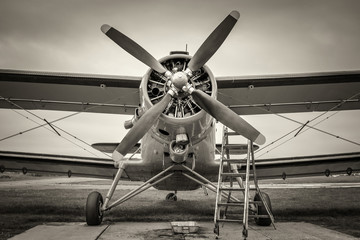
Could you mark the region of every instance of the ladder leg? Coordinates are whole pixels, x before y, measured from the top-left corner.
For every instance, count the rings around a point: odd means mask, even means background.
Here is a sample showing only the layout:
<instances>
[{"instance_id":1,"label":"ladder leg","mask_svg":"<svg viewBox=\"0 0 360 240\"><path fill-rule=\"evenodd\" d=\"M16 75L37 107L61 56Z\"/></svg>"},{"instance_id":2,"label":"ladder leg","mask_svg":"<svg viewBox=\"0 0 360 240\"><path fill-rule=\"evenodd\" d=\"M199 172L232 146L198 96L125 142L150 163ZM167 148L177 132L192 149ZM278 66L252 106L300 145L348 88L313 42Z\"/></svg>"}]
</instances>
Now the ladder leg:
<instances>
[{"instance_id":1,"label":"ladder leg","mask_svg":"<svg viewBox=\"0 0 360 240\"><path fill-rule=\"evenodd\" d=\"M246 240L248 233L248 220L249 202L249 184L250 164L250 156L251 158L250 148L252 144L252 143L249 139L248 144L248 150L246 164L245 184L244 199L244 204L243 223L243 236Z\"/></svg>"},{"instance_id":2,"label":"ladder leg","mask_svg":"<svg viewBox=\"0 0 360 240\"><path fill-rule=\"evenodd\" d=\"M258 181L256 171L256 167L254 153L253 144L251 144L251 155L252 161L253 175L254 183L256 190L260 197L262 203L265 208L268 215L271 221L271 223L274 229L276 229L276 227L274 223L274 218L269 206L268 205L261 193L260 189L258 185Z\"/></svg>"},{"instance_id":3,"label":"ladder leg","mask_svg":"<svg viewBox=\"0 0 360 240\"><path fill-rule=\"evenodd\" d=\"M216 239L218 239L220 233L219 232L219 223L215 223L214 232L216 235Z\"/></svg>"},{"instance_id":4,"label":"ladder leg","mask_svg":"<svg viewBox=\"0 0 360 240\"><path fill-rule=\"evenodd\" d=\"M217 190L215 206L214 221L215 225L214 232L216 234L216 238L218 238L220 233L219 232L219 220L221 216L219 204L221 202L222 190L220 190L221 185L223 180L222 176L223 170L223 160L225 156L225 151L224 146L228 141L226 133L227 133L227 127L225 126L223 126L223 136L222 141L221 152L219 168L218 179ZM228 198L229 200L231 197L231 193L229 193Z\"/></svg>"}]
</instances>

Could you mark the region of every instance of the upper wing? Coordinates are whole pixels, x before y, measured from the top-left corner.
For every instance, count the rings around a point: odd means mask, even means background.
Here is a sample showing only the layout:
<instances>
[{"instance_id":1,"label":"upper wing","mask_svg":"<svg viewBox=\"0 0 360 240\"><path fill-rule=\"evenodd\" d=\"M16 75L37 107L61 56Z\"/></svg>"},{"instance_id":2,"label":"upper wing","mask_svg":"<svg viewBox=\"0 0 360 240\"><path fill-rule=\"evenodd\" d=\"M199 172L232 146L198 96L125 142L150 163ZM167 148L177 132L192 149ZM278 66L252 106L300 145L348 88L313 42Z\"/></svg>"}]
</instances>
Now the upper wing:
<instances>
[{"instance_id":1,"label":"upper wing","mask_svg":"<svg viewBox=\"0 0 360 240\"><path fill-rule=\"evenodd\" d=\"M235 77L218 77L218 99L237 113L242 115L251 114L280 113L317 111L327 111L331 109L342 110L359 109L360 71L342 72L284 75ZM38 72L7 70L0 70L0 108L18 108L10 103L16 104L25 109L32 109L80 111L107 113L133 114L134 110L139 104L139 89L141 77L95 75Z\"/></svg>"},{"instance_id":2,"label":"upper wing","mask_svg":"<svg viewBox=\"0 0 360 240\"><path fill-rule=\"evenodd\" d=\"M338 72L322 73L282 75L255 76L239 77L216 77L218 86L218 99L224 104L240 115L253 114L280 113L305 112L314 111L343 110L360 109L359 97L360 95L360 71L352 71L348 72Z\"/></svg>"},{"instance_id":3,"label":"upper wing","mask_svg":"<svg viewBox=\"0 0 360 240\"><path fill-rule=\"evenodd\" d=\"M28 109L61 110L70 111L82 111L103 113L134 114L134 110L140 103L139 95L140 77L116 76L97 75L75 74L56 73L7 70L0 70L0 108L19 108L12 104L18 104L21 108Z\"/></svg>"}]
</instances>

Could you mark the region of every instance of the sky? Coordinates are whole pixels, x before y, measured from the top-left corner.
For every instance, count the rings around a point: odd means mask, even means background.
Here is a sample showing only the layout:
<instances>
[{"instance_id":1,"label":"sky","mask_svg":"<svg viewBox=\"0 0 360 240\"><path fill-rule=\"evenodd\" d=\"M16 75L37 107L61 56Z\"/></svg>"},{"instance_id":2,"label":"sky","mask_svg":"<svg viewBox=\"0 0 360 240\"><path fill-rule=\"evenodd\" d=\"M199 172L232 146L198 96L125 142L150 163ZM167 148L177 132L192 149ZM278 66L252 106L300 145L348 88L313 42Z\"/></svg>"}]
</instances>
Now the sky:
<instances>
[{"instance_id":1,"label":"sky","mask_svg":"<svg viewBox=\"0 0 360 240\"><path fill-rule=\"evenodd\" d=\"M99 30L103 23L111 25L137 42L156 58L164 57L174 50L188 50L192 56L205 39L222 20L233 10L240 11L240 19L222 46L207 63L215 76L235 76L360 70L360 2L356 0L337 1L333 0L251 0L247 1L185 0L181 1L165 0L144 1L136 0L105 1L87 0L61 1L57 0L0 0L0 69L9 69L77 73L90 73L111 75L142 76L148 68L116 45ZM126 132L123 128L123 122L131 117L118 115L82 113L58 123L60 127L83 141L81 142L63 133L71 142L58 136L51 130L39 129L0 141L0 150L47 153L105 157L82 142L89 144L97 142L119 142ZM258 154L265 158L360 151L360 146L313 130L308 130L278 147L272 150L279 142L268 147ZM360 139L359 127L360 111L341 111L316 126L320 129L358 143ZM244 116L244 118L262 132L271 143L300 125L272 115ZM34 118L28 112L7 110L0 110L0 139L26 130L37 125L24 117ZM66 112L44 111L31 111L37 115L50 121L72 113ZM304 123L322 113L305 113L284 115ZM217 137L221 136L221 126L218 125ZM328 113L319 120L324 119L334 113Z\"/></svg>"}]
</instances>

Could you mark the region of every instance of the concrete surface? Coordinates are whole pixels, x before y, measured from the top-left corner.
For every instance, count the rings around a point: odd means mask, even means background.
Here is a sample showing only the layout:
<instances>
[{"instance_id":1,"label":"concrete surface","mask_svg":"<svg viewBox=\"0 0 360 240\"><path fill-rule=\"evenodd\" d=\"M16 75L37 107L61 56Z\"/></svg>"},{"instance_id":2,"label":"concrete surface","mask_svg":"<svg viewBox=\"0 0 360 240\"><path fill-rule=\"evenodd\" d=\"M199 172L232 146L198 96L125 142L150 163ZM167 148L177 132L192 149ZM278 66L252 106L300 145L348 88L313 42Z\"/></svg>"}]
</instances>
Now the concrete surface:
<instances>
[{"instance_id":1,"label":"concrete surface","mask_svg":"<svg viewBox=\"0 0 360 240\"><path fill-rule=\"evenodd\" d=\"M122 222L105 224L91 228L84 223L51 223L37 226L23 233L11 238L11 240L27 240L32 239L61 240L66 239L91 240L89 239L108 240L118 239L127 240L152 240L167 239L186 240L209 239L216 239L213 229L214 225L212 222L198 222L200 227L198 233L194 234L175 234L173 233L169 222ZM254 225L249 225L249 235L247 239L267 240L272 239L286 240L291 239L299 240L306 239L310 240L327 239L327 240L340 239L344 240L357 238L312 224L301 222L288 222L286 223L276 223L277 230L272 227L261 227ZM227 223L222 227L220 227L220 239L232 240L238 239L242 239L242 225L234 223Z\"/></svg>"},{"instance_id":2,"label":"concrete surface","mask_svg":"<svg viewBox=\"0 0 360 240\"><path fill-rule=\"evenodd\" d=\"M108 225L102 225L94 227L92 226L88 226L84 223L51 223L47 224L39 225L35 227L30 229L23 233L15 236L9 239L16 240L24 240L24 239L28 240L32 239L45 240L54 240L61 239L66 240L77 240L86 239L90 240L93 239L97 239L108 227Z\"/></svg>"}]
</instances>

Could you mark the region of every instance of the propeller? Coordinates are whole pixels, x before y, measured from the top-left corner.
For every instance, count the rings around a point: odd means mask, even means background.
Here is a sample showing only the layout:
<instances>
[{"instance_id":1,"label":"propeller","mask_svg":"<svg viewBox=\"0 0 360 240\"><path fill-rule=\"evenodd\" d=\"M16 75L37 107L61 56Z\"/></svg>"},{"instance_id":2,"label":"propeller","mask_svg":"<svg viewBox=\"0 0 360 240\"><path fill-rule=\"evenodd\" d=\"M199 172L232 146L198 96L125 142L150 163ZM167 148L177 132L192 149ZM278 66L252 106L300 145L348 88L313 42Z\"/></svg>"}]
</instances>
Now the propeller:
<instances>
[{"instance_id":1,"label":"propeller","mask_svg":"<svg viewBox=\"0 0 360 240\"><path fill-rule=\"evenodd\" d=\"M240 16L239 11L232 11L217 27L208 37L200 47L188 64L188 68L192 71L198 70L200 68L208 61L219 48L227 37L236 23Z\"/></svg>"},{"instance_id":2,"label":"propeller","mask_svg":"<svg viewBox=\"0 0 360 240\"><path fill-rule=\"evenodd\" d=\"M146 111L137 122L129 131L117 147L113 153L112 157L115 162L116 166L130 150L145 134L151 127L159 117L171 100L171 99L174 94L173 90L170 89L167 94L163 97L161 101ZM173 74L164 67L149 53L143 48L134 41L122 33L108 25L104 23L101 27L102 32L105 34L117 44L130 54L154 70L169 77Z\"/></svg>"},{"instance_id":3,"label":"propeller","mask_svg":"<svg viewBox=\"0 0 360 240\"><path fill-rule=\"evenodd\" d=\"M234 131L252 141L260 145L264 144L266 140L264 136L257 130L242 118L230 109L220 102L203 92L203 91L192 88L189 91L197 104L208 113L220 122Z\"/></svg>"},{"instance_id":4,"label":"propeller","mask_svg":"<svg viewBox=\"0 0 360 240\"><path fill-rule=\"evenodd\" d=\"M134 57L136 58L154 70L162 74L165 74L168 70L164 67L149 53L143 48L134 41L125 35L114 28L106 24L105 24L101 26L101 31L105 34L117 44L126 51Z\"/></svg>"},{"instance_id":5,"label":"propeller","mask_svg":"<svg viewBox=\"0 0 360 240\"><path fill-rule=\"evenodd\" d=\"M154 70L164 75L169 79L168 84L170 88L162 100L146 111L136 123L128 132L113 153L112 157L116 166L130 150L150 129L170 102L173 97L178 94L178 91L187 91L193 98L196 103L209 114L228 127L247 138L256 143L261 144L265 143L265 137L258 131L234 112L218 101L200 90L196 89L188 82L187 77L192 75L192 72L197 70L203 66L213 55L217 51L229 34L239 18L240 14L236 11L232 11L216 28L208 37L200 47L188 64L188 68L182 72L178 72L174 75L149 53L134 41L114 28L106 24L102 25L101 30L105 34L117 44L130 54Z\"/></svg>"},{"instance_id":6,"label":"propeller","mask_svg":"<svg viewBox=\"0 0 360 240\"><path fill-rule=\"evenodd\" d=\"M130 150L145 134L145 133L149 131L151 127L159 117L166 107L170 102L174 93L172 90L169 90L165 96L163 97L161 101L154 105L144 113L131 129L128 132L117 147L113 153L112 157L115 162L121 161L123 158Z\"/></svg>"}]
</instances>

